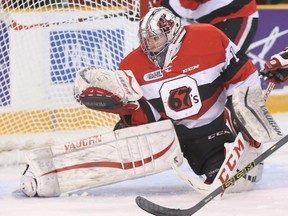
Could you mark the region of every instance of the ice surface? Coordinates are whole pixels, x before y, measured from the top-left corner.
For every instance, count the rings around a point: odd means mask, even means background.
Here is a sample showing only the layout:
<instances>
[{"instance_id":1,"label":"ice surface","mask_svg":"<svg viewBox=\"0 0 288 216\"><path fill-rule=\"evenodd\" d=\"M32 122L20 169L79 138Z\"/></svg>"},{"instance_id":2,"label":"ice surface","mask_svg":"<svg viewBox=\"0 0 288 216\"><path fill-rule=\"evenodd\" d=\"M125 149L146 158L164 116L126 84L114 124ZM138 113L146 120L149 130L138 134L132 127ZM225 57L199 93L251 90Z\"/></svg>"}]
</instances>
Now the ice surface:
<instances>
[{"instance_id":1,"label":"ice surface","mask_svg":"<svg viewBox=\"0 0 288 216\"><path fill-rule=\"evenodd\" d=\"M12 166L0 167L0 216L20 216L24 215L31 216L130 216L139 216L150 215L138 208L135 202L135 196L140 195L167 207L180 208L188 208L194 205L202 199L204 196L194 191L179 179L172 170L161 173L156 175L97 188L68 196L64 196L56 198L27 198L23 196L16 196L11 193L18 188L19 180L26 166L22 165L20 166ZM253 191L237 194L226 194L223 200L215 199L210 202L195 214L199 216L284 216L288 215L288 143L266 159L263 177ZM274 114L275 119L285 133L288 134L288 114ZM181 168L189 172L187 164L183 164ZM265 144L267 148L273 144Z\"/></svg>"}]
</instances>

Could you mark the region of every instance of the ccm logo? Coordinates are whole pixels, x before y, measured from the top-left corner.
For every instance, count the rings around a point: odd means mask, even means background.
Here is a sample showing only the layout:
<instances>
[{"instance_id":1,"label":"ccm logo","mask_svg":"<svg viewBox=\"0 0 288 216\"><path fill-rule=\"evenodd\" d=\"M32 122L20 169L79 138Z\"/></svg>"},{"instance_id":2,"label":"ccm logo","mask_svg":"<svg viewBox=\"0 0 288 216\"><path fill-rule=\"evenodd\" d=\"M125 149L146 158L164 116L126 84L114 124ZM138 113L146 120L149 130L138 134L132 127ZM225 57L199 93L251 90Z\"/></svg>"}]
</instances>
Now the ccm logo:
<instances>
[{"instance_id":1,"label":"ccm logo","mask_svg":"<svg viewBox=\"0 0 288 216\"><path fill-rule=\"evenodd\" d=\"M232 153L227 157L229 157L226 163L219 176L219 180L223 183L222 184L230 178L232 173L233 173L233 169L234 171L237 164L237 162L244 151L244 147L245 148L243 143L239 138L238 143L238 145L233 148Z\"/></svg>"},{"instance_id":2,"label":"ccm logo","mask_svg":"<svg viewBox=\"0 0 288 216\"><path fill-rule=\"evenodd\" d=\"M196 69L199 68L199 64L192 66L181 71L184 73L187 73L188 72Z\"/></svg>"}]
</instances>

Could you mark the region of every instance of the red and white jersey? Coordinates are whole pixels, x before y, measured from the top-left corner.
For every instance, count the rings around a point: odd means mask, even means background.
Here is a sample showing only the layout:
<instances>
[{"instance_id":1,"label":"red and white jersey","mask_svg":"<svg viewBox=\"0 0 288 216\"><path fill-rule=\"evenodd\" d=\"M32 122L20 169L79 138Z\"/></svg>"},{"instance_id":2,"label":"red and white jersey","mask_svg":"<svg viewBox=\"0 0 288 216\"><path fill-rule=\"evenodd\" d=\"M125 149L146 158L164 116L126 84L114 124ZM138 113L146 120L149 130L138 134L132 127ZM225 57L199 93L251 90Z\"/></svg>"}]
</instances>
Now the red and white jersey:
<instances>
[{"instance_id":1,"label":"red and white jersey","mask_svg":"<svg viewBox=\"0 0 288 216\"><path fill-rule=\"evenodd\" d=\"M162 0L160 4L177 13L180 17L196 21L200 23L206 23L213 24L224 21L227 19L240 18L255 17L259 17L256 0L166 0Z\"/></svg>"},{"instance_id":2,"label":"red and white jersey","mask_svg":"<svg viewBox=\"0 0 288 216\"><path fill-rule=\"evenodd\" d=\"M164 119L171 119L174 124L185 131L198 131L194 129L206 128L216 129L217 125L223 126L224 121L223 114L227 96L232 94L234 88L242 86L260 85L260 80L256 68L244 53L240 52L238 47L227 38L227 36L215 27L208 24L198 24L185 27L186 32L180 48L178 52L174 57L168 67L162 70L157 67L150 61L142 50L138 48L130 53L121 63L119 67L120 70L128 69L132 71L143 91L143 94L150 109L149 114L145 113L147 115L153 115L155 120ZM132 124L141 124L141 118L145 124L148 118L142 116L145 112L136 112L132 116Z\"/></svg>"}]
</instances>

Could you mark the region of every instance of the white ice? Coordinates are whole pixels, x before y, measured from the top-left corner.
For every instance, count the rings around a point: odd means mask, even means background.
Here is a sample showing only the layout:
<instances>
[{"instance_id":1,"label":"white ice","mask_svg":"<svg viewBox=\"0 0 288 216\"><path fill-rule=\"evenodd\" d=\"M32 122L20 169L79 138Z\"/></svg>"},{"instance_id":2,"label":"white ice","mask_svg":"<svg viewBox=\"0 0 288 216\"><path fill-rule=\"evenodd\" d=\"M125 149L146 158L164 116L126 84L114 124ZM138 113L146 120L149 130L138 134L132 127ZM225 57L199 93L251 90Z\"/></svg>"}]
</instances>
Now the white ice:
<instances>
[{"instance_id":1,"label":"white ice","mask_svg":"<svg viewBox=\"0 0 288 216\"><path fill-rule=\"evenodd\" d=\"M20 177L25 167L24 165L12 166L0 167L0 216L20 216L24 215L31 216L130 216L144 216L149 214L138 208L135 202L135 197L139 195L143 196L155 202L171 208L188 208L193 206L199 202L204 196L194 191L179 179L172 170L155 175L139 179L119 183L67 196L55 198L29 198L22 196L16 196L11 193L18 187ZM234 194L228 194L222 199L217 199L213 200L206 205L195 214L199 216L283 216L288 215L288 144L285 145L265 160L265 165L263 177L254 190L249 192ZM288 134L288 114L280 114L274 114L275 119L285 133ZM188 165L184 164L181 168L189 172ZM266 149L273 144L266 144Z\"/></svg>"}]
</instances>

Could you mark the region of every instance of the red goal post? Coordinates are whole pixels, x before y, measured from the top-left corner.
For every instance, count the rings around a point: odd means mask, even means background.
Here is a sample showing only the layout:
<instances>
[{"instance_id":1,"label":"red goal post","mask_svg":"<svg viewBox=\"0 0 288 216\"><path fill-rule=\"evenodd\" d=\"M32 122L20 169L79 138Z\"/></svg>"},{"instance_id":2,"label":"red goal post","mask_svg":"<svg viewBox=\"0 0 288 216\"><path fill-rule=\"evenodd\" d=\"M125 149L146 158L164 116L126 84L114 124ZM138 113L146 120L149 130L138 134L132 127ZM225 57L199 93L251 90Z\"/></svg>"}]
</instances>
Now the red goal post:
<instances>
[{"instance_id":1,"label":"red goal post","mask_svg":"<svg viewBox=\"0 0 288 216\"><path fill-rule=\"evenodd\" d=\"M118 64L127 54L138 46L137 30L140 17L148 11L148 0L50 0L44 1L32 0L24 1L0 0L0 7L0 120L0 164L23 163L23 152L32 148L49 145L55 145L95 135L111 130L119 119L117 115L109 114L90 110L76 103L73 97L73 83L75 72L82 67L91 66L98 66L110 69L117 69Z\"/></svg>"}]
</instances>

